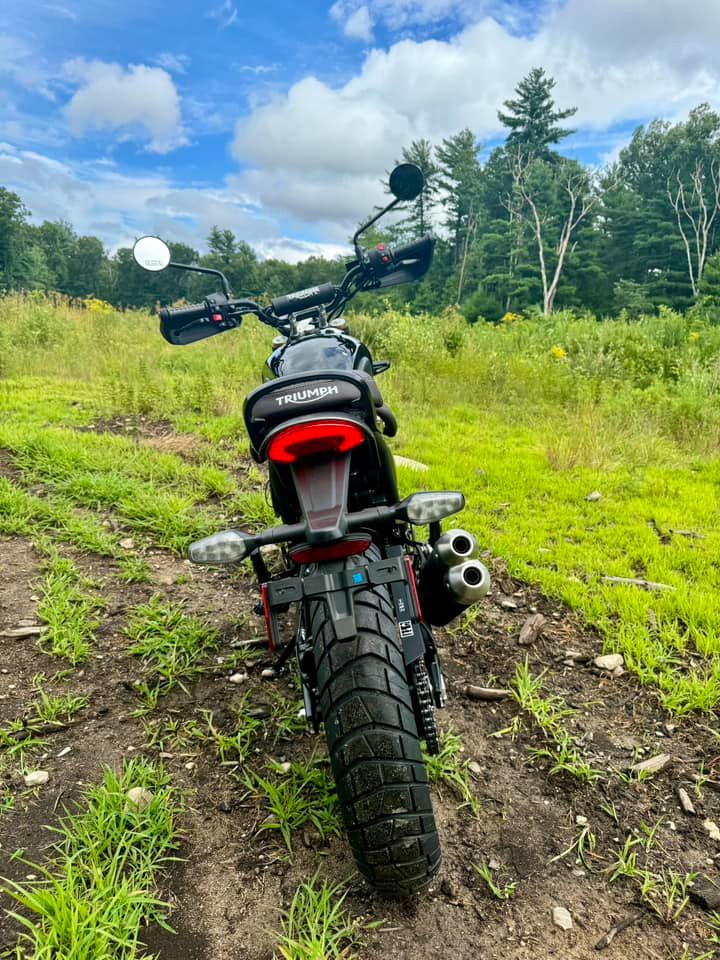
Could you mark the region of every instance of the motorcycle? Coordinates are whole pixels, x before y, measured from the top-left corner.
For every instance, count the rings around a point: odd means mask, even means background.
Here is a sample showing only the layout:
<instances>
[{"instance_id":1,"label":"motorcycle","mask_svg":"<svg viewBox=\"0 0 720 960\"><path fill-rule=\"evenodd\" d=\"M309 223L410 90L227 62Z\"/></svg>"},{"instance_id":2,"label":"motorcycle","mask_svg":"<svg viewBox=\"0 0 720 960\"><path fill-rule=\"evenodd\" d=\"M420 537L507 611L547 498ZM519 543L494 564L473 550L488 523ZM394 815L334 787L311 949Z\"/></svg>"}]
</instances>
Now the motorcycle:
<instances>
[{"instance_id":1,"label":"motorcycle","mask_svg":"<svg viewBox=\"0 0 720 960\"><path fill-rule=\"evenodd\" d=\"M257 534L229 529L192 544L188 552L194 564L236 564L249 557L258 580L274 666L262 672L265 677L277 677L293 655L297 663L307 719L316 732L323 725L347 835L358 869L376 889L387 896L410 895L424 889L440 868L441 850L420 741L431 755L440 749L434 709L446 706L446 688L431 627L443 626L487 593L490 581L486 567L476 559L477 545L472 534L456 528L443 533L440 522L464 508L464 494L455 491L417 492L400 500L392 452L386 441L397 433L397 420L385 402L375 377L390 367L390 361L373 361L368 347L348 333L341 312L354 295L421 278L430 267L435 241L430 235L399 246L381 244L364 250L358 241L364 232L397 204L415 199L423 189L423 173L413 164L399 164L388 179L393 201L359 228L353 238L355 254L340 285L326 283L277 297L264 306L248 299L233 299L226 277L218 270L172 262L169 247L157 237L140 237L133 249L135 261L146 270L181 269L216 275L222 289L198 304L160 310L160 332L169 343L183 346L236 328L250 314L277 331L261 384L244 402L244 417L254 461L267 465L272 505L282 524ZM261 551L268 545L281 545L285 571L272 576ZM292 637L283 639L280 618L292 607L296 615ZM427 526L427 540L417 540L414 527Z\"/></svg>"}]
</instances>

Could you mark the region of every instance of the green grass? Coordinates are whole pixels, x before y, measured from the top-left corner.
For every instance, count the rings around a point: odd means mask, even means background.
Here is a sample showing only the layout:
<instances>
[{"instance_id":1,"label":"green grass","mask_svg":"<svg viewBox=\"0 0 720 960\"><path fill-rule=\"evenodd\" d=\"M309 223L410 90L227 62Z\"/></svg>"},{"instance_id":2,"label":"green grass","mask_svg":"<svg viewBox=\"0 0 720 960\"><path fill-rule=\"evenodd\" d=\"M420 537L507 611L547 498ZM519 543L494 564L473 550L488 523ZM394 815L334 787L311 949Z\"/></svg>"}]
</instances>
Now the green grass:
<instances>
[{"instance_id":1,"label":"green grass","mask_svg":"<svg viewBox=\"0 0 720 960\"><path fill-rule=\"evenodd\" d=\"M528 714L547 739L549 745L530 750L531 759L543 759L551 762L550 775L564 773L582 782L593 783L601 777L602 773L591 766L584 756L577 741L564 726L563 721L577 712L567 707L562 699L555 695L542 695L544 672L536 676L532 676L527 659L517 665L515 676L510 684L511 691L521 710ZM519 716L508 730L515 735L521 727Z\"/></svg>"},{"instance_id":2,"label":"green grass","mask_svg":"<svg viewBox=\"0 0 720 960\"><path fill-rule=\"evenodd\" d=\"M132 608L129 622L125 632L132 642L128 650L129 654L142 658L145 675L143 680L135 686L143 701L143 710L154 709L160 697L165 696L178 685L195 678L204 671L203 661L207 653L217 645L218 633L200 619L185 613L182 605L164 604L158 594L147 603Z\"/></svg>"},{"instance_id":3,"label":"green grass","mask_svg":"<svg viewBox=\"0 0 720 960\"><path fill-rule=\"evenodd\" d=\"M311 758L305 763L292 763L289 770L283 770L279 764L270 762L270 775L263 777L253 770L243 774L243 781L248 790L259 800L267 811L267 815L259 827L259 832L278 830L291 856L293 848L293 834L306 827L314 827L323 839L330 835L341 835L341 825L339 803L332 779L315 758Z\"/></svg>"},{"instance_id":4,"label":"green grass","mask_svg":"<svg viewBox=\"0 0 720 960\"><path fill-rule=\"evenodd\" d=\"M283 914L280 934L276 936L280 957L284 960L356 960L357 956L353 948L360 945L361 930L379 926L381 922L368 924L352 918L343 904L347 894L346 884L328 881L319 882L316 875L298 887L287 912Z\"/></svg>"},{"instance_id":5,"label":"green grass","mask_svg":"<svg viewBox=\"0 0 720 960\"><path fill-rule=\"evenodd\" d=\"M623 653L629 671L659 690L663 706L672 712L710 711L720 703L720 500L720 327L667 311L629 323L562 314L499 325L466 326L455 317L412 317L396 312L354 319L355 332L364 336L377 358L390 358L394 367L378 381L401 426L392 449L428 464L426 475L399 468L400 489L464 489L468 508L456 521L474 531L482 547L504 560L512 574L571 606L603 637L606 649ZM34 296L4 298L0 443L20 471L20 480L0 487L0 500L14 499L10 531L43 525L63 538L92 536L90 531L67 533L56 511L79 520L81 509L109 511L139 536L176 551L229 519L259 525L270 519L255 467L239 483L235 466L247 453L241 414L244 395L258 383L269 340L268 332L249 320L239 332L186 349L170 348L143 313L92 313ZM179 430L203 437L191 464L136 439L80 432L102 415L170 419ZM605 575L653 580L675 588L658 594L604 582ZM28 323L42 325L43 338L27 340ZM41 482L47 491L35 499L24 487ZM584 499L592 489L603 495L596 503ZM9 527L0 506L0 531ZM214 498L224 496L225 518Z\"/></svg>"},{"instance_id":6,"label":"green grass","mask_svg":"<svg viewBox=\"0 0 720 960\"><path fill-rule=\"evenodd\" d=\"M38 720L46 724L62 726L71 720L74 716L88 705L89 701L87 697L81 695L65 694L49 694L38 685L38 699L31 705Z\"/></svg>"},{"instance_id":7,"label":"green grass","mask_svg":"<svg viewBox=\"0 0 720 960\"><path fill-rule=\"evenodd\" d=\"M141 937L147 922L166 924L170 907L156 896L158 876L171 859L177 843L178 802L161 769L145 761L131 761L117 774L107 769L102 784L88 788L77 811L67 814L54 829L56 840L47 864L26 864L40 880L15 882L4 880L2 892L14 901L20 911L12 914L22 930L17 945L16 957L37 960L100 960L132 960L144 956ZM133 786L150 790L153 799L142 809L128 801L127 793Z\"/></svg>"},{"instance_id":8,"label":"green grass","mask_svg":"<svg viewBox=\"0 0 720 960\"><path fill-rule=\"evenodd\" d=\"M48 627L41 639L41 646L56 656L63 657L75 665L85 660L88 656L95 632L100 623L99 614L103 605L99 599L86 591L84 587L87 582L72 561L52 551L44 566L45 578L41 586L42 597L38 607L38 616Z\"/></svg>"},{"instance_id":9,"label":"green grass","mask_svg":"<svg viewBox=\"0 0 720 960\"><path fill-rule=\"evenodd\" d=\"M463 746L461 738L451 730L441 732L440 738L440 752L436 755L428 755L423 744L423 757L426 765L429 781L439 787L448 787L461 801L460 807L468 809L475 818L479 817L481 810L481 804L472 787L468 766L469 761L463 757Z\"/></svg>"},{"instance_id":10,"label":"green grass","mask_svg":"<svg viewBox=\"0 0 720 960\"><path fill-rule=\"evenodd\" d=\"M484 881L493 897L501 901L507 901L515 894L517 886L517 881L513 880L508 880L501 883L496 879L488 863L484 862L480 865L472 864L474 870Z\"/></svg>"}]
</instances>

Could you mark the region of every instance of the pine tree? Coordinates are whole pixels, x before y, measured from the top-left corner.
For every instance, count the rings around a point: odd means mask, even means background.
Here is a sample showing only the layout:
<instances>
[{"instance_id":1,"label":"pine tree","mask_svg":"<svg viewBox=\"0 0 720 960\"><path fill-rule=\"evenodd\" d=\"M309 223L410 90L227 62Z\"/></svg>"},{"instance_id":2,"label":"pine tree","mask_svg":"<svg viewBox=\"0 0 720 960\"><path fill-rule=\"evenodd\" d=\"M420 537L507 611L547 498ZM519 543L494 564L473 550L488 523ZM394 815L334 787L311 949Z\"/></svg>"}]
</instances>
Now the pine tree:
<instances>
[{"instance_id":1,"label":"pine tree","mask_svg":"<svg viewBox=\"0 0 720 960\"><path fill-rule=\"evenodd\" d=\"M498 120L510 130L506 143L511 150L522 152L527 157L540 157L547 160L552 154L549 147L575 132L571 129L565 129L557 125L561 121L566 120L577 112L576 106L562 111L555 108L552 92L556 82L553 78L546 75L544 69L536 67L516 87L517 99L504 101L504 105L509 112L498 111Z\"/></svg>"},{"instance_id":2,"label":"pine tree","mask_svg":"<svg viewBox=\"0 0 720 960\"><path fill-rule=\"evenodd\" d=\"M403 148L400 162L414 164L422 170L425 180L425 184L419 196L406 207L408 215L395 226L398 233L405 233L412 237L423 235L432 230L431 214L437 202L437 182L438 168L433 155L433 147L430 141L426 139L414 140L409 147Z\"/></svg>"},{"instance_id":3,"label":"pine tree","mask_svg":"<svg viewBox=\"0 0 720 960\"><path fill-rule=\"evenodd\" d=\"M477 155L478 145L471 130L466 128L455 135L444 139L435 151L438 164L437 184L444 194L445 226L449 232L453 256L451 261L457 266L461 262L466 251L466 246L478 214L478 187L481 170Z\"/></svg>"}]
</instances>

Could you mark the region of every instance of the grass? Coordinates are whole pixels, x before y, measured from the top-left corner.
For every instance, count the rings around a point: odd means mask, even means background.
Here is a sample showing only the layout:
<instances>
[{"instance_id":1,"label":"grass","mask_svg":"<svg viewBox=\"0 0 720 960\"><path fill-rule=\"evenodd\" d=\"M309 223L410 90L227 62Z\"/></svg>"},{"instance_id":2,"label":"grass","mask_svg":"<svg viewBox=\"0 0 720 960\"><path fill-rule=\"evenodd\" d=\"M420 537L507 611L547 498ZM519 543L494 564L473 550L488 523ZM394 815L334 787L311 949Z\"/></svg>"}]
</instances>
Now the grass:
<instances>
[{"instance_id":1,"label":"grass","mask_svg":"<svg viewBox=\"0 0 720 960\"><path fill-rule=\"evenodd\" d=\"M85 696L69 694L58 695L46 693L40 686L37 686L39 698L32 705L37 720L46 724L62 726L71 720L74 716L88 705L89 701Z\"/></svg>"},{"instance_id":2,"label":"grass","mask_svg":"<svg viewBox=\"0 0 720 960\"><path fill-rule=\"evenodd\" d=\"M510 684L511 691L521 710L528 714L547 739L549 746L536 748L530 751L530 759L543 759L551 762L550 775L563 773L587 783L595 783L603 773L592 767L583 755L576 740L563 725L563 720L574 715L575 711L567 707L559 696L553 695L542 696L543 674L532 676L527 658L517 665L515 676ZM520 724L514 723L511 732L517 732Z\"/></svg>"},{"instance_id":3,"label":"grass","mask_svg":"<svg viewBox=\"0 0 720 960\"><path fill-rule=\"evenodd\" d=\"M186 614L182 605L164 604L158 594L147 603L133 607L125 633L133 643L128 650L129 654L142 658L145 678L136 684L136 688L143 701L142 712L154 708L159 700L185 681L194 679L204 671L203 660L207 653L217 645L218 633L200 619Z\"/></svg>"},{"instance_id":4,"label":"grass","mask_svg":"<svg viewBox=\"0 0 720 960\"><path fill-rule=\"evenodd\" d=\"M44 566L45 578L41 587L42 597L38 607L38 616L47 626L47 631L41 638L41 646L53 654L65 658L74 666L87 659L95 632L100 623L99 614L104 605L98 598L86 592L84 587L87 582L72 561L52 551Z\"/></svg>"},{"instance_id":5,"label":"grass","mask_svg":"<svg viewBox=\"0 0 720 960\"><path fill-rule=\"evenodd\" d=\"M440 751L435 755L427 754L423 746L423 755L427 770L429 782L441 787L446 786L461 800L460 807L468 809L475 818L479 817L481 810L481 804L472 787L468 767L469 761L462 757L464 749L461 738L450 729L440 733Z\"/></svg>"},{"instance_id":6,"label":"grass","mask_svg":"<svg viewBox=\"0 0 720 960\"><path fill-rule=\"evenodd\" d=\"M39 880L16 882L4 880L3 891L21 910L12 914L22 929L17 946L16 957L37 960L97 960L102 956L114 960L133 960L144 955L140 937L147 922L166 924L170 907L155 895L160 873L170 860L177 843L178 802L161 769L145 761L131 761L118 774L106 769L102 784L88 788L78 809L65 815L54 830L56 840L49 860L45 865L26 863ZM152 792L152 799L142 810L127 800L127 792L134 787L142 787Z\"/></svg>"},{"instance_id":7,"label":"grass","mask_svg":"<svg viewBox=\"0 0 720 960\"><path fill-rule=\"evenodd\" d=\"M312 756L306 763L294 762L286 770L279 764L270 762L270 776L264 777L252 770L242 775L243 782L248 789L262 804L269 813L259 827L259 833L278 830L291 856L293 848L293 834L306 827L313 827L323 839L331 835L341 835L341 825L339 804L333 781L317 759Z\"/></svg>"},{"instance_id":8,"label":"grass","mask_svg":"<svg viewBox=\"0 0 720 960\"><path fill-rule=\"evenodd\" d=\"M517 887L517 881L512 880L508 880L501 884L496 880L492 870L488 863L484 862L480 865L473 864L473 869L484 881L492 895L497 899L501 901L507 901L515 894Z\"/></svg>"},{"instance_id":9,"label":"grass","mask_svg":"<svg viewBox=\"0 0 720 960\"><path fill-rule=\"evenodd\" d=\"M238 706L233 708L234 720L232 727L232 732L224 733L215 726L212 710L201 711L207 732L206 737L214 744L221 763L237 762L244 763L251 751L256 734L264 725L262 721L249 714L247 710L248 695L245 695Z\"/></svg>"},{"instance_id":10,"label":"grass","mask_svg":"<svg viewBox=\"0 0 720 960\"><path fill-rule=\"evenodd\" d=\"M346 884L324 880L319 882L316 875L297 888L288 911L283 914L280 934L276 937L280 957L285 960L356 960L357 955L352 948L359 945L361 930L379 926L383 921L367 924L352 918L344 905L347 893Z\"/></svg>"},{"instance_id":11,"label":"grass","mask_svg":"<svg viewBox=\"0 0 720 960\"><path fill-rule=\"evenodd\" d=\"M720 593L717 450L720 445L720 326L665 311L629 324L561 313L548 319L469 327L454 317L415 317L395 312L353 319L354 331L364 337L376 355L394 361L380 383L401 424L393 449L429 465L420 479L427 489L464 489L469 507L458 520L518 578L537 584L547 595L570 605L604 637L606 649L622 653L631 673L659 690L663 707L677 714L713 710L720 702ZM18 474L0 483L0 529L26 531L41 525L62 539L91 540L112 553L115 541L106 530L82 528L89 511L109 511L138 536L177 552L224 521L267 522L267 503L253 469L240 485L235 467L248 453L242 430L242 401L255 384L268 348L268 332L247 322L240 333L180 351L163 343L144 314L74 310L69 303L31 295L4 297L0 394L0 443ZM134 438L87 432L100 416L172 420L177 430L203 438L190 462ZM648 579L674 588L657 594L603 581L604 575ZM399 468L400 491L407 493L418 486L418 474ZM26 337L29 322L45 330L42 339ZM41 497L27 492L30 483L44 486ZM596 503L584 499L594 489L603 495ZM214 502L220 494L230 518Z\"/></svg>"}]
</instances>

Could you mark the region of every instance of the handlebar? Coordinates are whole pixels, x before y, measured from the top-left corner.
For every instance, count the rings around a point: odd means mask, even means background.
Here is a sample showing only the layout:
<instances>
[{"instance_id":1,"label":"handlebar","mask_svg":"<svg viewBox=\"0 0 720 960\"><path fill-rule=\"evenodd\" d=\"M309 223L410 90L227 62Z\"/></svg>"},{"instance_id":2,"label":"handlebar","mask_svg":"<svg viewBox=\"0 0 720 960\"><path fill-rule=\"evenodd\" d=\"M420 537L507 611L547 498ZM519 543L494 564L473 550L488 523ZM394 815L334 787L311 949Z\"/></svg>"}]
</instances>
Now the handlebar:
<instances>
[{"instance_id":1,"label":"handlebar","mask_svg":"<svg viewBox=\"0 0 720 960\"><path fill-rule=\"evenodd\" d=\"M392 257L395 262L414 259L419 259L428 255L434 246L435 241L433 237L429 235L425 235L417 240L398 246L392 248Z\"/></svg>"},{"instance_id":2,"label":"handlebar","mask_svg":"<svg viewBox=\"0 0 720 960\"><path fill-rule=\"evenodd\" d=\"M331 303L336 298L337 288L333 283L329 282L275 298L271 300L271 306L274 314L281 317L310 308Z\"/></svg>"},{"instance_id":3,"label":"handlebar","mask_svg":"<svg viewBox=\"0 0 720 960\"><path fill-rule=\"evenodd\" d=\"M160 321L171 322L174 324L185 322L190 323L190 322L207 318L209 314L207 302L204 302L177 308L163 308L159 311Z\"/></svg>"}]
</instances>

